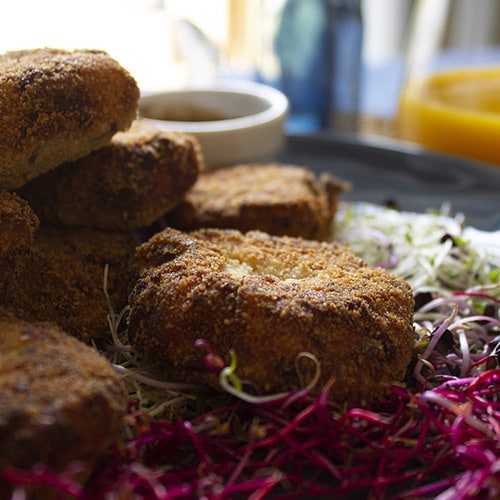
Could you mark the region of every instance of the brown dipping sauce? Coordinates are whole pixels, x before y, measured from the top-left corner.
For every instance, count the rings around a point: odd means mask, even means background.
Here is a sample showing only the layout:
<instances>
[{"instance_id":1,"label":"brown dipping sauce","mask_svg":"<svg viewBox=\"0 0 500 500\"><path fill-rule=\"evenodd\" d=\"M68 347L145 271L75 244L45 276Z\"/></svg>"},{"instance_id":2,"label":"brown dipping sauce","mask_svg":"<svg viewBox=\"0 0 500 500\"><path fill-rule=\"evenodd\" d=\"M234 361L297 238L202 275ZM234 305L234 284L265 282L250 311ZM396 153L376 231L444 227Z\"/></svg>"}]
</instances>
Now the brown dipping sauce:
<instances>
[{"instance_id":1,"label":"brown dipping sauce","mask_svg":"<svg viewBox=\"0 0 500 500\"><path fill-rule=\"evenodd\" d=\"M183 105L178 107L171 107L167 110L152 109L148 106L143 106L140 110L140 115L147 118L159 120L181 122L192 122L215 121L237 118L237 115L225 116L221 113L213 109L196 106Z\"/></svg>"}]
</instances>

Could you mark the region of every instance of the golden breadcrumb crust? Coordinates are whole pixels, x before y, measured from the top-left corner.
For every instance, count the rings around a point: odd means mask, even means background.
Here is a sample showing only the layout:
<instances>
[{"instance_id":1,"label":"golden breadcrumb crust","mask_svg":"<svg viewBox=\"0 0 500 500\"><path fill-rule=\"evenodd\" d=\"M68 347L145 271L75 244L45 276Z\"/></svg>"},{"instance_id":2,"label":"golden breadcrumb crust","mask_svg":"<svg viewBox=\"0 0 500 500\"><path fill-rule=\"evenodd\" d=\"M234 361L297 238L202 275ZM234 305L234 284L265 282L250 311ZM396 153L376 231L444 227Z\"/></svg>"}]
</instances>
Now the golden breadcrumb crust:
<instances>
[{"instance_id":1,"label":"golden breadcrumb crust","mask_svg":"<svg viewBox=\"0 0 500 500\"><path fill-rule=\"evenodd\" d=\"M109 362L96 351L68 335L55 325L47 323L30 323L18 319L0 308L0 469L8 466L25 467L40 463L54 469L61 469L73 460L93 461L116 437L126 410L127 398L121 379L117 376Z\"/></svg>"},{"instance_id":2,"label":"golden breadcrumb crust","mask_svg":"<svg viewBox=\"0 0 500 500\"><path fill-rule=\"evenodd\" d=\"M385 384L402 379L410 359L414 340L412 324L414 303L411 289L407 282L379 268L371 268L340 244L273 236L255 230L244 234L234 230L200 230L189 234L168 228L137 248L135 266L140 277L130 297L129 336L137 352L149 363L157 368L170 380L218 385L217 379L203 368L204 351L194 346L198 337L207 340L219 354L226 357L230 349L235 349L238 362L238 375L255 383L265 392L294 390L313 377L314 365L304 359L298 372L304 376L300 382L295 364L299 352L308 352L317 357L321 365L320 385L332 381L332 399L353 403L372 399L382 394Z\"/></svg>"},{"instance_id":3,"label":"golden breadcrumb crust","mask_svg":"<svg viewBox=\"0 0 500 500\"><path fill-rule=\"evenodd\" d=\"M349 188L349 184L325 173L317 178L313 172L305 167L281 164L244 164L203 173L194 186L187 194L184 201L166 217L170 226L183 230L190 230L209 227L216 228L233 228L241 231L258 230L277 235L298 236L315 239L322 239L330 236L331 224L336 212L338 194Z\"/></svg>"},{"instance_id":4,"label":"golden breadcrumb crust","mask_svg":"<svg viewBox=\"0 0 500 500\"><path fill-rule=\"evenodd\" d=\"M24 253L32 244L39 225L39 219L25 200L22 199L14 193L4 192L0 192L0 283L2 282L5 270L12 265L14 260Z\"/></svg>"},{"instance_id":5,"label":"golden breadcrumb crust","mask_svg":"<svg viewBox=\"0 0 500 500\"><path fill-rule=\"evenodd\" d=\"M127 279L127 272L130 259L133 255L136 243L132 237L127 235L83 228L78 229L45 227L41 226L31 247L25 255L17 260L16 265L7 273L3 284L0 288L0 303L15 311L20 318L30 321L50 321L58 324L68 333L85 341L108 338L110 334L106 317L109 312L103 289L103 283L105 266L109 265L108 290L114 309L118 312L126 305L131 283Z\"/></svg>"},{"instance_id":6,"label":"golden breadcrumb crust","mask_svg":"<svg viewBox=\"0 0 500 500\"><path fill-rule=\"evenodd\" d=\"M116 131L127 129L136 116L139 91L137 84L130 74L105 52L94 50L80 50L70 51L44 48L9 52L0 56L0 189L12 190L19 187L40 174L66 161L71 161L105 145Z\"/></svg>"},{"instance_id":7,"label":"golden breadcrumb crust","mask_svg":"<svg viewBox=\"0 0 500 500\"><path fill-rule=\"evenodd\" d=\"M181 133L165 132L145 122L136 120L128 131L116 133L110 144L76 161L62 165L38 177L23 187L20 192L27 199L42 221L69 226L84 226L110 230L132 230L148 226L180 202L186 192L194 183L203 167L203 160L198 142L195 138Z\"/></svg>"}]
</instances>

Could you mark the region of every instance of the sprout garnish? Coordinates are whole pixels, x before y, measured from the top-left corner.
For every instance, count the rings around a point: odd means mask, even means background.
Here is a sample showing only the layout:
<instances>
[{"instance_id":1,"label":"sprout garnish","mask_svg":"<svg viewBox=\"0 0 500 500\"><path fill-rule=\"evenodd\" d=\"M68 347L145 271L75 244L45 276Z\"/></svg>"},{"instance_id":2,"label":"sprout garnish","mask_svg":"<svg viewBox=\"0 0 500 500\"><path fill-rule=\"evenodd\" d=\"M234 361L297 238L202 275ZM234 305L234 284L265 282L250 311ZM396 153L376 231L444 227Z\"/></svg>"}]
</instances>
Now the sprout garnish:
<instances>
[{"instance_id":1,"label":"sprout garnish","mask_svg":"<svg viewBox=\"0 0 500 500\"><path fill-rule=\"evenodd\" d=\"M334 234L370 264L383 266L408 280L413 287L416 301L414 359L403 383L390 386L384 400L357 406L333 404L329 384L317 388L321 366L319 359L309 353L299 353L296 363L299 376L301 363L313 363L316 375L298 391L262 396L249 382L238 378L237 351L218 354L206 340L200 339L192 349L204 349L206 367L220 383L221 391L174 385L148 372L127 342L125 327L126 309L115 315L107 296L113 345L108 354L129 388L130 409L121 441L102 458L85 484L79 484L74 464L58 475L39 466L27 471L9 470L0 472L0 478L15 485L17 498L34 485L45 485L67 497L80 499L129 497L155 499L207 498L270 498L329 497L387 499L396 498L491 499L500 497L500 293L499 272L500 256L470 239L461 216L451 217L445 209L438 213L414 214L365 205L343 207Z\"/></svg>"}]
</instances>

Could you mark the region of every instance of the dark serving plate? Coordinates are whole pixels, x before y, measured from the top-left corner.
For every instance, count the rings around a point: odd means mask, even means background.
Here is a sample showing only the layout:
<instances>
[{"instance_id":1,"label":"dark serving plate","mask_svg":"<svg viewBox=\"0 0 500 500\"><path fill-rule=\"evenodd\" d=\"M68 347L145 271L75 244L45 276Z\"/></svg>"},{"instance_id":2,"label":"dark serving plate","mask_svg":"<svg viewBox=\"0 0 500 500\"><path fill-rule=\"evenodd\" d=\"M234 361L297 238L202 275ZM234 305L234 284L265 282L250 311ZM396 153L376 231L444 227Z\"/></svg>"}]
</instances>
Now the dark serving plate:
<instances>
[{"instance_id":1,"label":"dark serving plate","mask_svg":"<svg viewBox=\"0 0 500 500\"><path fill-rule=\"evenodd\" d=\"M327 171L352 183L352 190L342 194L342 199L348 201L365 201L379 204L394 203L399 209L420 212L430 209L439 209L445 201L449 203L452 215L458 212L465 214L467 224L479 229L492 231L500 229L500 167L493 166L445 155L425 151L417 147L413 148L397 141L360 139L356 136L323 133L315 135L289 135L277 160L307 166L317 172Z\"/></svg>"}]
</instances>

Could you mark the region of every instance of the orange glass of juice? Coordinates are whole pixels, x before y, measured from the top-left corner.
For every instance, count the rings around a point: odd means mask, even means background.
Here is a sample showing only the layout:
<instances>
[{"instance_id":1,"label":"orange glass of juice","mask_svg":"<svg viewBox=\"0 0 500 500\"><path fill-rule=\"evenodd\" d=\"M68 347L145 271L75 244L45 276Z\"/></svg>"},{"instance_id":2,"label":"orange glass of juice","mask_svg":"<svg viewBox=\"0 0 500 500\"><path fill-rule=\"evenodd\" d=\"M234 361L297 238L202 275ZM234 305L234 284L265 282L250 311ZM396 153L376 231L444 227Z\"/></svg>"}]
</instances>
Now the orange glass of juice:
<instances>
[{"instance_id":1,"label":"orange glass of juice","mask_svg":"<svg viewBox=\"0 0 500 500\"><path fill-rule=\"evenodd\" d=\"M500 165L500 65L491 67L468 67L460 69L453 69L435 73L425 78L415 78L408 80L402 91L396 121L396 134L398 138L416 142L430 149Z\"/></svg>"}]
</instances>

